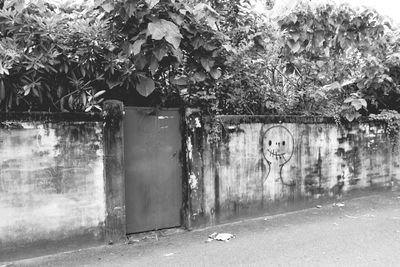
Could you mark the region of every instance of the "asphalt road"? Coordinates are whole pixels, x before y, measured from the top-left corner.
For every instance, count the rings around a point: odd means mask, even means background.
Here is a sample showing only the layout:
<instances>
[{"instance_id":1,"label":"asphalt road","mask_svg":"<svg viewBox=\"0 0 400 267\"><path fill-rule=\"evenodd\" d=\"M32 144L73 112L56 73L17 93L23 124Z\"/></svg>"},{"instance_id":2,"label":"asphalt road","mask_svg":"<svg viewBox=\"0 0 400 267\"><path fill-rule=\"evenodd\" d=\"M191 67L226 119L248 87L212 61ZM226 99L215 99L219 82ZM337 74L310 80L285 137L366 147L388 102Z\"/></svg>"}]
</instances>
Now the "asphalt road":
<instances>
[{"instance_id":1,"label":"asphalt road","mask_svg":"<svg viewBox=\"0 0 400 267\"><path fill-rule=\"evenodd\" d=\"M382 192L377 194L350 200L343 200L344 207L333 206L332 204L325 204L320 207L277 216L259 218L196 231L178 233L171 235L154 238L150 236L133 244L119 244L94 248L73 252L15 262L10 266L160 266L400 266L400 192ZM232 239L228 242L217 241L205 242L212 232L225 232L235 234L236 238Z\"/></svg>"}]
</instances>

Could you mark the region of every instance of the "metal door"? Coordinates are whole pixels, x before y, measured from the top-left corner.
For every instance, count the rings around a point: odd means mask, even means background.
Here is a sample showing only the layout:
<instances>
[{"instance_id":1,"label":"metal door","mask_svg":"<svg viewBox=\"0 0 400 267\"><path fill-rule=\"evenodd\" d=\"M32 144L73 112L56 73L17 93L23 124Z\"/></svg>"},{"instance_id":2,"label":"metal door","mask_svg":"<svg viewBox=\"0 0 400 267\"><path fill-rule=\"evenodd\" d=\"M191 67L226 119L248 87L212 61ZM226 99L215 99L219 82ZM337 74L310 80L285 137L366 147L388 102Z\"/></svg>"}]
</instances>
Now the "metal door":
<instances>
[{"instance_id":1,"label":"metal door","mask_svg":"<svg viewBox=\"0 0 400 267\"><path fill-rule=\"evenodd\" d=\"M125 107L124 134L126 194L126 206L127 234L172 227L181 226L182 186L182 171L180 159L181 145L180 118L179 109L165 109L157 112L152 108Z\"/></svg>"}]
</instances>

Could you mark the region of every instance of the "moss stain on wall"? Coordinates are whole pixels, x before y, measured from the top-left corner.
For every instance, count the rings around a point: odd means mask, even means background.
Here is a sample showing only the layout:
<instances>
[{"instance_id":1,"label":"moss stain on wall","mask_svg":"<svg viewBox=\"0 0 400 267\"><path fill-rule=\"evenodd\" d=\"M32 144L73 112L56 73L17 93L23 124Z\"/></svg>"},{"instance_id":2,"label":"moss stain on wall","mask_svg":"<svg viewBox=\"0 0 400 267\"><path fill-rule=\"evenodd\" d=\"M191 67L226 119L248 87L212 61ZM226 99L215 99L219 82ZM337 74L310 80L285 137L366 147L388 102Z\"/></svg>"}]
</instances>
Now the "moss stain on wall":
<instances>
[{"instance_id":1,"label":"moss stain on wall","mask_svg":"<svg viewBox=\"0 0 400 267\"><path fill-rule=\"evenodd\" d=\"M3 252L44 240L60 240L77 235L89 235L94 239L100 240L102 236L102 228L105 218L105 200L103 166L103 154L101 122L65 122L55 123L33 122L3 122L0 131L0 210L1 215L0 226L0 251Z\"/></svg>"},{"instance_id":2,"label":"moss stain on wall","mask_svg":"<svg viewBox=\"0 0 400 267\"><path fill-rule=\"evenodd\" d=\"M192 131L188 137L196 141L196 147L191 153L198 153L199 157L192 157L191 165L204 170L196 174L197 183L196 194L191 195L191 203L202 203L201 208L192 213L192 225L208 225L226 221L244 216L260 214L278 209L295 209L312 200L323 198L337 198L356 190L372 188L383 188L391 185L400 178L399 151L394 149L383 123L363 121L346 125L341 127L334 124L330 118L322 118L250 116L222 116L218 118L223 124L220 138L210 142L207 129Z\"/></svg>"}]
</instances>

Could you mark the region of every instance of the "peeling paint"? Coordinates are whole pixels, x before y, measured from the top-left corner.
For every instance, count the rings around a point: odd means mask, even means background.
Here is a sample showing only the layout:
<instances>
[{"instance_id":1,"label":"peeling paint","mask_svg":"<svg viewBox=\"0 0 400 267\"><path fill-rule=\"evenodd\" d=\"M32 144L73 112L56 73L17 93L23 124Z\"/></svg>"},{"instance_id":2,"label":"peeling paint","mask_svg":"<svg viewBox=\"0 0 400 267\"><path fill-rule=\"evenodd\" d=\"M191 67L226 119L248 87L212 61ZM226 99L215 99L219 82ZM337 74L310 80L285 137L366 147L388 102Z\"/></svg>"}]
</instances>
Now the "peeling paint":
<instances>
[{"instance_id":1,"label":"peeling paint","mask_svg":"<svg viewBox=\"0 0 400 267\"><path fill-rule=\"evenodd\" d=\"M197 128L201 128L201 124L200 119L201 118L197 117L195 119L195 127Z\"/></svg>"},{"instance_id":2,"label":"peeling paint","mask_svg":"<svg viewBox=\"0 0 400 267\"><path fill-rule=\"evenodd\" d=\"M193 158L193 148L192 143L190 138L189 137L186 141L186 146L188 157L191 161Z\"/></svg>"},{"instance_id":3,"label":"peeling paint","mask_svg":"<svg viewBox=\"0 0 400 267\"><path fill-rule=\"evenodd\" d=\"M189 183L191 190L197 190L198 186L198 180L195 174L193 173L192 172L189 176Z\"/></svg>"},{"instance_id":4,"label":"peeling paint","mask_svg":"<svg viewBox=\"0 0 400 267\"><path fill-rule=\"evenodd\" d=\"M168 119L172 119L175 117L173 116L158 116L159 121L160 120Z\"/></svg>"}]
</instances>

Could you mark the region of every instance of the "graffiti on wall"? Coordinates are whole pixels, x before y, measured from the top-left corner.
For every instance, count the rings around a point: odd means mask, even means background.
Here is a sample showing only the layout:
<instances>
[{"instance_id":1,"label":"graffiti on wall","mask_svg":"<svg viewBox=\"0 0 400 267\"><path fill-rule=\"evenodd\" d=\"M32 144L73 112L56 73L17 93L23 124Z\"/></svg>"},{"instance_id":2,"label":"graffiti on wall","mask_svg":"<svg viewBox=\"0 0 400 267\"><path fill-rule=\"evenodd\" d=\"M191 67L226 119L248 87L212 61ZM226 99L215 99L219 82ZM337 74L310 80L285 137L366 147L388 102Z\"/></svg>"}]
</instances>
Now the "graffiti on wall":
<instances>
[{"instance_id":1,"label":"graffiti on wall","mask_svg":"<svg viewBox=\"0 0 400 267\"><path fill-rule=\"evenodd\" d=\"M261 145L262 149L262 154L268 165L268 170L266 175L263 181L263 184L270 177L281 182L284 185L291 186L295 183L292 179L283 177L282 174L282 170L285 164L290 161L293 155L294 151L294 139L292 134L286 127L279 125L269 127L266 131L262 131Z\"/></svg>"}]
</instances>

